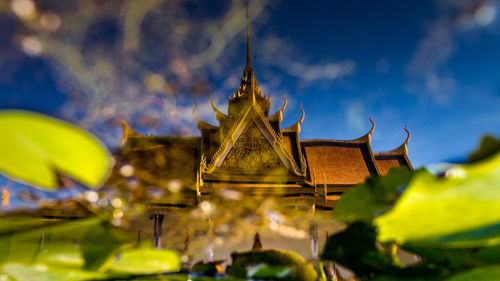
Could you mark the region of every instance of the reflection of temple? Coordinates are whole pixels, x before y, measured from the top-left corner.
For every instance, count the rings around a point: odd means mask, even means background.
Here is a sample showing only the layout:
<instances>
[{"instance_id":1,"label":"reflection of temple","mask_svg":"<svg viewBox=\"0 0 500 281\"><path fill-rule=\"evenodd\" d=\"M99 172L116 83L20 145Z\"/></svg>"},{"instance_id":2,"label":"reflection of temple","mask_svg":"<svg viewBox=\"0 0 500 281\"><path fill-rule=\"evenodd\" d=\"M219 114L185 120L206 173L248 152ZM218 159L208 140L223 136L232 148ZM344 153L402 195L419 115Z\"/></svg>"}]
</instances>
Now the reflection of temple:
<instances>
[{"instance_id":1,"label":"reflection of temple","mask_svg":"<svg viewBox=\"0 0 500 281\"><path fill-rule=\"evenodd\" d=\"M406 148L409 136L403 144L393 151L381 153L373 153L370 146L371 137L374 127L373 120L371 130L365 135L353 140L300 140L299 135L305 114L301 106L302 116L298 122L287 128L280 128L287 102L283 95L283 106L277 112L270 114L270 98L258 87L254 71L251 64L250 43L247 37L246 63L239 88L229 97L227 115L212 105L219 126L212 125L197 118L193 110L201 137L167 137L145 136L134 132L125 123L124 134L125 141L119 153L123 160L135 167L143 166L155 177L164 180L180 180L183 186L195 189L199 196L207 195L220 188L233 188L249 194L269 194L284 195L292 203L295 197L321 208L331 208L333 202L347 189L363 181L366 177L387 173L391 167L406 166L411 169Z\"/></svg>"},{"instance_id":2,"label":"reflection of temple","mask_svg":"<svg viewBox=\"0 0 500 281\"><path fill-rule=\"evenodd\" d=\"M405 166L413 169L407 157L407 146L409 135L402 145L390 152L373 153L370 145L374 124L371 118L372 127L368 133L354 140L300 140L299 135L305 114L302 108L302 116L298 122L287 128L280 128L287 102L284 96L281 109L270 115L270 97L259 89L251 63L250 45L247 26L247 39L246 62L239 88L229 97L227 114L220 111L211 103L218 122L217 126L200 120L193 111L201 137L146 136L136 133L124 122L124 143L116 155L118 162L110 181L114 186L125 185L130 179L154 190L171 185L191 189L194 196L184 196L180 199L169 196L160 196L150 200L150 212L155 219L155 239L161 237L161 223L164 214L174 212L176 208L194 207L201 200L208 198L218 190L225 189L234 189L249 195L276 196L283 205L302 206L316 210L331 210L336 200L349 188L364 181L369 176L386 174L393 167ZM133 167L134 173L119 173L126 166ZM156 246L161 243L155 240Z\"/></svg>"}]
</instances>

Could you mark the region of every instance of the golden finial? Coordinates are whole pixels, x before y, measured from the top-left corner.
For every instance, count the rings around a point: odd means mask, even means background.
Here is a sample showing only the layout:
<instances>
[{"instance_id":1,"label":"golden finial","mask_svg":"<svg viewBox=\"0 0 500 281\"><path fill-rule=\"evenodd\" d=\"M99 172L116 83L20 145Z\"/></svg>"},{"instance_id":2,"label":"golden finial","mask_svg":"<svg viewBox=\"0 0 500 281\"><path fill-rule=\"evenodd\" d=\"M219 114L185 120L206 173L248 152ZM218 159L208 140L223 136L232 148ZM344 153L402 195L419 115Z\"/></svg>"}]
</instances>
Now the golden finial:
<instances>
[{"instance_id":1,"label":"golden finial","mask_svg":"<svg viewBox=\"0 0 500 281\"><path fill-rule=\"evenodd\" d=\"M213 99L211 96L210 101L211 105L213 109L216 113L216 119L220 122L223 118L227 117L227 115L223 113L219 110L218 110L214 104Z\"/></svg>"},{"instance_id":2,"label":"golden finial","mask_svg":"<svg viewBox=\"0 0 500 281\"><path fill-rule=\"evenodd\" d=\"M251 69L251 57L250 46L250 42L249 23L249 4L247 0L246 14L247 26L247 40L246 59L246 67L250 67Z\"/></svg>"},{"instance_id":3,"label":"golden finial","mask_svg":"<svg viewBox=\"0 0 500 281\"><path fill-rule=\"evenodd\" d=\"M407 130L407 125L405 125L404 130L406 131L407 135L407 137L404 143L405 147L409 142L410 138L410 133L408 129Z\"/></svg>"},{"instance_id":4,"label":"golden finial","mask_svg":"<svg viewBox=\"0 0 500 281\"><path fill-rule=\"evenodd\" d=\"M284 111L287 105L286 93L284 93L282 97L284 101L284 103L281 109L280 110L281 112L285 112Z\"/></svg>"},{"instance_id":5,"label":"golden finial","mask_svg":"<svg viewBox=\"0 0 500 281\"><path fill-rule=\"evenodd\" d=\"M297 123L302 124L302 121L303 123L305 117L305 113L302 106L302 103L300 103L299 107L302 113L302 115L300 121Z\"/></svg>"},{"instance_id":6,"label":"golden finial","mask_svg":"<svg viewBox=\"0 0 500 281\"><path fill-rule=\"evenodd\" d=\"M368 133L368 134L372 134L374 130L375 126L375 124L373 120L373 116L370 116L369 120L372 124L372 127Z\"/></svg>"}]
</instances>

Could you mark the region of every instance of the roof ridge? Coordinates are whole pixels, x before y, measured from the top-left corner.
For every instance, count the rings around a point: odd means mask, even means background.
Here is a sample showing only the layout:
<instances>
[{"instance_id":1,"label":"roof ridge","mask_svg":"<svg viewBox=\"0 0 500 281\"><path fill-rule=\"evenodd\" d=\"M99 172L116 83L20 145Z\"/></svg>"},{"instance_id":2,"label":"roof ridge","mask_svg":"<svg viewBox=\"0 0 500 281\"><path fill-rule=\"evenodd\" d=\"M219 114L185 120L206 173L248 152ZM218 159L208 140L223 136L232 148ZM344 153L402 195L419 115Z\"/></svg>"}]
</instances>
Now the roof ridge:
<instances>
[{"instance_id":1,"label":"roof ridge","mask_svg":"<svg viewBox=\"0 0 500 281\"><path fill-rule=\"evenodd\" d=\"M271 126L268 121L264 116L264 114L258 105L255 108L260 115L266 127L271 133L274 139L274 142L278 144L279 148L283 151L284 155L287 159L292 164L292 168L294 169L297 174L301 174L301 172L299 169L297 164L293 158L292 154L291 153L286 147L283 142L283 138L282 134L280 135L279 136Z\"/></svg>"},{"instance_id":2,"label":"roof ridge","mask_svg":"<svg viewBox=\"0 0 500 281\"><path fill-rule=\"evenodd\" d=\"M213 155L211 158L210 162L204 172L212 172L215 168L216 164L215 166L216 159L218 159L226 148L229 143L233 139L232 136L234 132L245 115L247 115L250 110L251 106L247 106L248 108L249 109L241 110L240 113L233 123L233 125L225 135L221 144L217 150Z\"/></svg>"}]
</instances>

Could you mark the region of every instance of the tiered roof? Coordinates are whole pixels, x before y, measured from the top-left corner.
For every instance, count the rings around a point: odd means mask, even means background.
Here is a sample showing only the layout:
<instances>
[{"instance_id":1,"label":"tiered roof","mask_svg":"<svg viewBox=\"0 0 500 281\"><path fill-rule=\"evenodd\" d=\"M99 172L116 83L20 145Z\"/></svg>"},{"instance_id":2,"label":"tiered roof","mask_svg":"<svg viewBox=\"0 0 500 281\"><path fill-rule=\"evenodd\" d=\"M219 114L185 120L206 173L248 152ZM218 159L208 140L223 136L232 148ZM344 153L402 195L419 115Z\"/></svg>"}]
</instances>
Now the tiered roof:
<instances>
[{"instance_id":1,"label":"tiered roof","mask_svg":"<svg viewBox=\"0 0 500 281\"><path fill-rule=\"evenodd\" d=\"M196 116L196 107L192 112L202 136L189 138L175 137L157 137L140 135L124 124L124 144L118 154L120 161L139 167L144 165L146 172L138 177L146 183L151 176L167 179L179 179L186 186L196 189L199 196L210 193L219 188L236 188L249 194L276 194L306 198L315 204L338 199L340 194L348 188L362 182L369 176L386 174L390 168L404 166L413 169L407 155L407 146L410 135L406 127L407 137L404 143L392 151L380 153L373 153L370 144L375 125L371 117L372 128L365 135L353 140L300 140L299 136L305 113L301 105L302 116L296 123L282 130L283 113L287 105L287 98L283 95L284 104L276 113L269 115L270 97L258 87L251 61L247 11L247 43L246 62L239 88L229 97L227 114L217 109L212 100L210 101L218 122L218 126L207 123Z\"/></svg>"},{"instance_id":2,"label":"tiered roof","mask_svg":"<svg viewBox=\"0 0 500 281\"><path fill-rule=\"evenodd\" d=\"M379 168L380 174L386 175L390 169L396 167L402 166L406 166L413 169L411 164L407 156L408 151L407 150L407 145L409 141L410 137L410 133L405 125L404 130L407 132L407 137L403 144L397 148L391 151L375 153L374 155L377 165Z\"/></svg>"}]
</instances>

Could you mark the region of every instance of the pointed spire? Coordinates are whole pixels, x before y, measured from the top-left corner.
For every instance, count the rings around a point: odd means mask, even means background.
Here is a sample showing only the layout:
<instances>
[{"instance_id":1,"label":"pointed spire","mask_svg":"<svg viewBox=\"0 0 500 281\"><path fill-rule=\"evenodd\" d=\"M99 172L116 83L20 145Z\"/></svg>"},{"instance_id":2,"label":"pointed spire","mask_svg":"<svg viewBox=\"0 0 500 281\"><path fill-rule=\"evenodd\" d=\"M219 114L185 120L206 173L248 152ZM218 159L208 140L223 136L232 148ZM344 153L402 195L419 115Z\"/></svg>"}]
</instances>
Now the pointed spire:
<instances>
[{"instance_id":1,"label":"pointed spire","mask_svg":"<svg viewBox=\"0 0 500 281\"><path fill-rule=\"evenodd\" d=\"M246 57L246 64L243 72L244 76L243 79L251 86L254 81L253 80L253 71L254 73L251 63L251 58L250 41L249 20L249 2L247 1L246 13L247 27L247 36Z\"/></svg>"},{"instance_id":2,"label":"pointed spire","mask_svg":"<svg viewBox=\"0 0 500 281\"><path fill-rule=\"evenodd\" d=\"M251 68L251 58L250 45L250 41L249 22L249 4L247 0L246 14L247 26L247 38L246 57L246 67L244 68Z\"/></svg>"},{"instance_id":3,"label":"pointed spire","mask_svg":"<svg viewBox=\"0 0 500 281\"><path fill-rule=\"evenodd\" d=\"M254 84L253 69L251 65L251 59L250 42L249 21L249 2L247 1L246 13L247 25L247 38L246 59L246 65L244 71L244 75L248 81L248 82L250 86L249 91L252 96L252 103L254 104L256 103L255 90Z\"/></svg>"}]
</instances>

